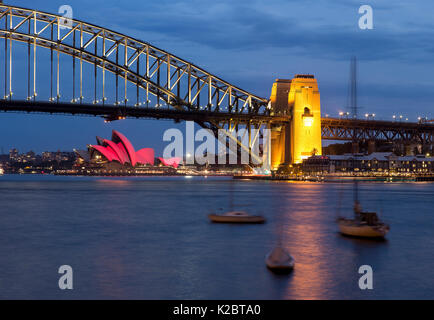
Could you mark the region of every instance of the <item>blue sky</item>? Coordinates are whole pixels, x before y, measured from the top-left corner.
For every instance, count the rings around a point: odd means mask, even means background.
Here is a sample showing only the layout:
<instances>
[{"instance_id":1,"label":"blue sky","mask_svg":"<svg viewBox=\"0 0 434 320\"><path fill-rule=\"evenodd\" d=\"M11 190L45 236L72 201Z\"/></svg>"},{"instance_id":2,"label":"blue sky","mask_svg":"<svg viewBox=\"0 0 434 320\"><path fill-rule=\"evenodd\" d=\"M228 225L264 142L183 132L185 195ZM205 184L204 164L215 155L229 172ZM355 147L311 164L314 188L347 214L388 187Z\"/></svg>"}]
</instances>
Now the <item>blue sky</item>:
<instances>
[{"instance_id":1,"label":"blue sky","mask_svg":"<svg viewBox=\"0 0 434 320\"><path fill-rule=\"evenodd\" d=\"M323 114L335 115L346 106L349 71L349 60L352 55L357 55L359 62L359 104L363 107L361 113L374 113L385 119L391 119L393 114L402 114L414 121L419 115L434 118L434 80L432 76L434 60L434 21L432 17L434 1L392 1L312 0L295 1L283 0L199 0L119 1L101 0L68 2L51 0L39 1L4 1L14 5L56 13L61 5L68 4L72 6L75 18L115 30L151 43L196 64L230 82L244 89L265 97L269 96L273 81L277 78L289 78L298 73L312 73L317 77L320 88ZM117 129L126 134L137 148L152 147L161 152L164 146L162 136L165 129L177 126L170 121L130 120L105 125L100 118L15 114L2 114L0 116L0 145L5 151L14 146L21 151L33 150L37 151L78 148L83 149L89 143L93 143L96 135L109 137L112 129ZM358 26L358 8L363 4L371 5L374 12L374 30L360 30Z\"/></svg>"}]
</instances>

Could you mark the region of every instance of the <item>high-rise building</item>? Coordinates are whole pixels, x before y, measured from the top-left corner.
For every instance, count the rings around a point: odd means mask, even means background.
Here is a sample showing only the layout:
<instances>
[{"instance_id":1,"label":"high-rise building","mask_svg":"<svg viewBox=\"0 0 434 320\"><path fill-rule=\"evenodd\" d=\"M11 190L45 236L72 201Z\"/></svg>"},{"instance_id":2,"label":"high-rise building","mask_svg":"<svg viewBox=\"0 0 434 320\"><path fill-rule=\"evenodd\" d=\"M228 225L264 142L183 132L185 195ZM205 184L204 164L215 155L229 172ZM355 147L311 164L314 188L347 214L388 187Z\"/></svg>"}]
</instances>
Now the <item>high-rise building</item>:
<instances>
[{"instance_id":1,"label":"high-rise building","mask_svg":"<svg viewBox=\"0 0 434 320\"><path fill-rule=\"evenodd\" d=\"M19 157L19 153L17 149L15 148L14 148L10 150L9 155L9 159L12 161L17 161Z\"/></svg>"}]
</instances>

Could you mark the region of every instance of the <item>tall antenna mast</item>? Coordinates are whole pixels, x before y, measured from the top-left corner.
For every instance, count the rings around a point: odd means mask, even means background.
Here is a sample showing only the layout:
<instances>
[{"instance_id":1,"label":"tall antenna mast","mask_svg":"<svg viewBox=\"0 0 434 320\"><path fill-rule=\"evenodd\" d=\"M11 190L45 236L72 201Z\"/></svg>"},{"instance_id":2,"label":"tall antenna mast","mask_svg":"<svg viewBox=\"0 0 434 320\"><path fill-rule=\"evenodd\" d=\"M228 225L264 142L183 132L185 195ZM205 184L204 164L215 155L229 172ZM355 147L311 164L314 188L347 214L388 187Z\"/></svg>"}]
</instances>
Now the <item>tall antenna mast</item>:
<instances>
[{"instance_id":1,"label":"tall antenna mast","mask_svg":"<svg viewBox=\"0 0 434 320\"><path fill-rule=\"evenodd\" d=\"M351 84L351 109L353 119L358 117L357 92L357 60L355 56L354 55L351 59L351 68L350 72Z\"/></svg>"}]
</instances>

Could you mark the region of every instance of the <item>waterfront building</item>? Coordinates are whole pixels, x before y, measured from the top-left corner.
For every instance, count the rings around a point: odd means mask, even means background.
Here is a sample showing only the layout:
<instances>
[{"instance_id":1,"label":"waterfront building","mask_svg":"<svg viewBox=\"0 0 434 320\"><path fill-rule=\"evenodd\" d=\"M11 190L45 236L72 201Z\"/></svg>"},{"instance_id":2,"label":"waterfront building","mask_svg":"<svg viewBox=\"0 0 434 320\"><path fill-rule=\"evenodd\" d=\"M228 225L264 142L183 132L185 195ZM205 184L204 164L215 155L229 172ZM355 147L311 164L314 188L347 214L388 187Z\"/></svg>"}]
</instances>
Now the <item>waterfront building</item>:
<instances>
[{"instance_id":1,"label":"waterfront building","mask_svg":"<svg viewBox=\"0 0 434 320\"><path fill-rule=\"evenodd\" d=\"M390 152L377 152L366 155L364 154L349 154L339 155L317 156L313 156L305 160L301 167L302 172L311 174L336 173L354 172L375 173L382 173L386 174L391 173L414 174L429 174L434 173L434 157L427 155L405 156L398 156Z\"/></svg>"}]
</instances>

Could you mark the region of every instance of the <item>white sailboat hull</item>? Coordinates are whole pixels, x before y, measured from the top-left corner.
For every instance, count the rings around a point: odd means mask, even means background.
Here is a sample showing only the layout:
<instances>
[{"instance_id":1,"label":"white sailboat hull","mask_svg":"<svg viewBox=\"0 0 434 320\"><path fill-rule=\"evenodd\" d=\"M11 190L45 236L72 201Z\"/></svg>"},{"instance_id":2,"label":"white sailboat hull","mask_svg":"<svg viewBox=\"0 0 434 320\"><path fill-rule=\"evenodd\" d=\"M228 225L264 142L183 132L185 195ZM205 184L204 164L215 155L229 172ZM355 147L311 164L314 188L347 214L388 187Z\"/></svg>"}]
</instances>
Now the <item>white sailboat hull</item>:
<instances>
[{"instance_id":1,"label":"white sailboat hull","mask_svg":"<svg viewBox=\"0 0 434 320\"><path fill-rule=\"evenodd\" d=\"M376 238L383 238L388 232L390 228L386 225L377 225L373 226L365 224L361 224L352 220L343 219L339 219L338 223L340 232L344 235L357 237Z\"/></svg>"}]
</instances>

